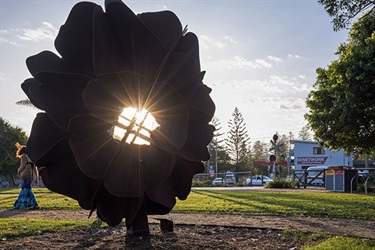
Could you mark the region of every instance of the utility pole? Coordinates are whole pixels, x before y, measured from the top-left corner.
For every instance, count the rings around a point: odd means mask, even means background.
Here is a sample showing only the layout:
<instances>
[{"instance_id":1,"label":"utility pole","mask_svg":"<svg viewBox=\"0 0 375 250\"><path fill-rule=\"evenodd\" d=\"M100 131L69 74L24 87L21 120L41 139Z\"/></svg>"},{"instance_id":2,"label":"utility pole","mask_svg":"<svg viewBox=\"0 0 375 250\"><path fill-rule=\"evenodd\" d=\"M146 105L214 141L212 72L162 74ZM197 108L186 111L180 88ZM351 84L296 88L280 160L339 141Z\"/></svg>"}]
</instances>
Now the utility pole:
<instances>
[{"instance_id":1,"label":"utility pole","mask_svg":"<svg viewBox=\"0 0 375 250\"><path fill-rule=\"evenodd\" d=\"M211 159L207 160L207 176L209 176L210 164L210 160ZM208 144L207 149L208 147L208 152L210 152L210 144Z\"/></svg>"},{"instance_id":2,"label":"utility pole","mask_svg":"<svg viewBox=\"0 0 375 250\"><path fill-rule=\"evenodd\" d=\"M215 172L217 176L218 166L218 162L217 164L218 156L218 151L217 153L218 145L216 141L215 144Z\"/></svg>"},{"instance_id":3,"label":"utility pole","mask_svg":"<svg viewBox=\"0 0 375 250\"><path fill-rule=\"evenodd\" d=\"M291 154L290 156L291 152L291 144L292 136L292 132L289 132L289 138L290 136L289 141L289 147L288 160L287 165L288 177L290 176L290 172L291 164L290 165L291 159Z\"/></svg>"},{"instance_id":4,"label":"utility pole","mask_svg":"<svg viewBox=\"0 0 375 250\"><path fill-rule=\"evenodd\" d=\"M277 145L278 135L276 134L274 134L273 137L272 141L271 139L270 141L273 146L270 150L272 151L273 150L275 154L270 156L270 161L273 161L273 178L277 177L276 176L276 159L277 149Z\"/></svg>"}]
</instances>

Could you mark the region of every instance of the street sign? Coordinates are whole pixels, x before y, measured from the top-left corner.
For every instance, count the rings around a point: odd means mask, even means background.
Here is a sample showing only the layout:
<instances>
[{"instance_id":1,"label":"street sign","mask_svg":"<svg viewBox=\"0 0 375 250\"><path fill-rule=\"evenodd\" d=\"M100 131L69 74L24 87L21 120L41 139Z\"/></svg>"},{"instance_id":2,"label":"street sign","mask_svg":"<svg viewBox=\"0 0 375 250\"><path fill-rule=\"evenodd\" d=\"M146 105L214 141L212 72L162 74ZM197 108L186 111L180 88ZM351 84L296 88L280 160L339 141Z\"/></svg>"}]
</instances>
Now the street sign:
<instances>
[{"instance_id":1,"label":"street sign","mask_svg":"<svg viewBox=\"0 0 375 250\"><path fill-rule=\"evenodd\" d=\"M270 155L270 161L272 162L276 161L276 156L274 155Z\"/></svg>"}]
</instances>

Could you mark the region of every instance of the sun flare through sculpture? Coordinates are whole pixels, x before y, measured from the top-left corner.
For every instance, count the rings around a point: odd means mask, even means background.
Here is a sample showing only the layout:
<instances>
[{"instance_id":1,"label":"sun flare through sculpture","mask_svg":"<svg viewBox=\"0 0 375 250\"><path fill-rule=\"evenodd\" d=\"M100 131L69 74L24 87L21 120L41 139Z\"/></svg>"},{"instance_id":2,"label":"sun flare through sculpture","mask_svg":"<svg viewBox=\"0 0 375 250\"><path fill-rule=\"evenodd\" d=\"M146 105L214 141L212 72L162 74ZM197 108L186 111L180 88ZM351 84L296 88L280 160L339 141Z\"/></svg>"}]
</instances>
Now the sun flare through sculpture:
<instances>
[{"instance_id":1,"label":"sun flare through sculpture","mask_svg":"<svg viewBox=\"0 0 375 250\"><path fill-rule=\"evenodd\" d=\"M139 111L135 108L129 107L131 108L125 108L120 115L117 125L114 128L113 137L120 141L126 136L126 142L131 144L150 145L150 133L159 126L154 117L147 110L143 109Z\"/></svg>"},{"instance_id":2,"label":"sun flare through sculpture","mask_svg":"<svg viewBox=\"0 0 375 250\"><path fill-rule=\"evenodd\" d=\"M105 0L105 12L100 5L89 2L80 2L73 7L65 23L60 29L54 44L59 55L46 50L26 59L26 64L33 78L25 80L21 87L35 107L41 110L34 120L27 147L29 156L41 169L40 173L47 188L77 200L82 208L96 212L97 216L111 226L119 225L124 217L129 234L149 234L147 215L169 213L176 203L176 198L185 200L190 192L193 175L204 171L203 162L210 158L207 146L212 138L215 128L209 124L214 114L215 106L210 96L211 89L203 83L204 73L200 67L198 37L183 28L177 16L172 11L165 11L135 14L120 0Z\"/></svg>"}]
</instances>

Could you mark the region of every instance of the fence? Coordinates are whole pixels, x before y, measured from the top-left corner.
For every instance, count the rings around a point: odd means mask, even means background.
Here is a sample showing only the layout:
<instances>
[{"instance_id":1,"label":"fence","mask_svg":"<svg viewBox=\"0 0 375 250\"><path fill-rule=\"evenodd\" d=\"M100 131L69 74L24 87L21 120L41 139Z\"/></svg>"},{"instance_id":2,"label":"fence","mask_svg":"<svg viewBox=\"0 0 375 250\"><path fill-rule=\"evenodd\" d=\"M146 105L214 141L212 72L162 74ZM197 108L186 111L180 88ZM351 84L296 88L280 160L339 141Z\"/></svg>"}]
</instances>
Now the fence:
<instances>
[{"instance_id":1,"label":"fence","mask_svg":"<svg viewBox=\"0 0 375 250\"><path fill-rule=\"evenodd\" d=\"M293 179L305 188L308 186L325 186L325 169L319 170L314 170L316 169L310 170L305 169L303 170L293 170Z\"/></svg>"}]
</instances>

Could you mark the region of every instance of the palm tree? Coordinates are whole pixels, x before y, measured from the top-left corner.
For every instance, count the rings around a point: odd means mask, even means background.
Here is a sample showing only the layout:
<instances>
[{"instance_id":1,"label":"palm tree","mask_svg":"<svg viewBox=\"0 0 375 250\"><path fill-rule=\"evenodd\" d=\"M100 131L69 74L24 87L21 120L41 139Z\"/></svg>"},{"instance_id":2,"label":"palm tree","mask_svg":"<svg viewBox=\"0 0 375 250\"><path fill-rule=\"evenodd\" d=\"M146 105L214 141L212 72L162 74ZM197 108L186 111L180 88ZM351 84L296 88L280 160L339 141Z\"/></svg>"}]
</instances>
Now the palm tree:
<instances>
[{"instance_id":1,"label":"palm tree","mask_svg":"<svg viewBox=\"0 0 375 250\"><path fill-rule=\"evenodd\" d=\"M29 99L25 99L23 100L17 101L16 104L19 105L31 107L36 108Z\"/></svg>"}]
</instances>

